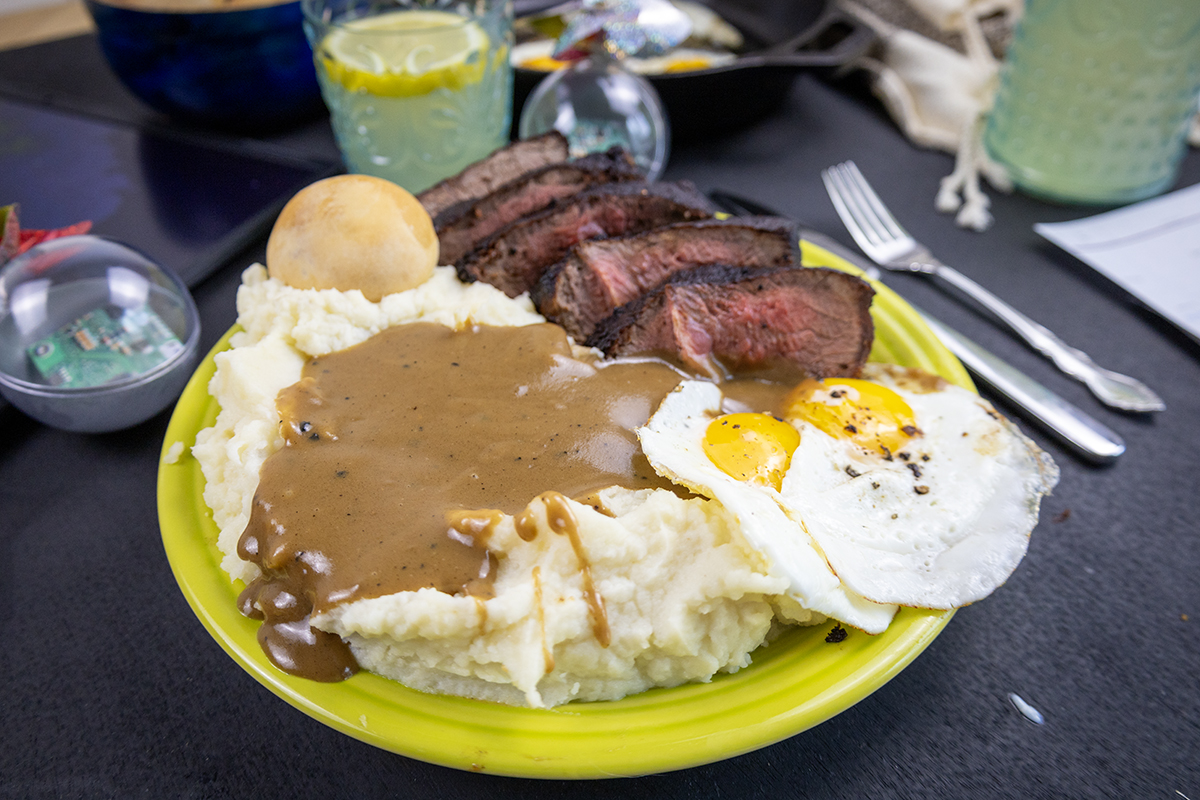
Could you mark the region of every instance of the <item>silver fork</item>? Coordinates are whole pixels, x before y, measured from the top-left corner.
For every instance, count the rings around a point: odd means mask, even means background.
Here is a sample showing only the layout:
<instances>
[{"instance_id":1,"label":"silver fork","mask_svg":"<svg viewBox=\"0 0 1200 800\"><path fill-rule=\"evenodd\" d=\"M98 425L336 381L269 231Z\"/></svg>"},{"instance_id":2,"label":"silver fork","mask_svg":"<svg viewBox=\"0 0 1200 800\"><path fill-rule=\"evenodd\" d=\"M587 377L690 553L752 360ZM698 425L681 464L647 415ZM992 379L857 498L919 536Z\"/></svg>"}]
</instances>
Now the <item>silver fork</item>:
<instances>
[{"instance_id":1,"label":"silver fork","mask_svg":"<svg viewBox=\"0 0 1200 800\"><path fill-rule=\"evenodd\" d=\"M1165 404L1157 394L1137 379L1100 367L1084 352L1068 345L1048 329L1027 317L966 276L937 260L928 249L906 232L882 202L853 162L848 161L823 170L822 178L837 213L860 248L876 263L888 270L922 273L938 277L970 296L994 314L1037 351L1049 358L1066 374L1086 384L1093 393L1107 405L1127 411L1144 412L1165 410Z\"/></svg>"}]
</instances>

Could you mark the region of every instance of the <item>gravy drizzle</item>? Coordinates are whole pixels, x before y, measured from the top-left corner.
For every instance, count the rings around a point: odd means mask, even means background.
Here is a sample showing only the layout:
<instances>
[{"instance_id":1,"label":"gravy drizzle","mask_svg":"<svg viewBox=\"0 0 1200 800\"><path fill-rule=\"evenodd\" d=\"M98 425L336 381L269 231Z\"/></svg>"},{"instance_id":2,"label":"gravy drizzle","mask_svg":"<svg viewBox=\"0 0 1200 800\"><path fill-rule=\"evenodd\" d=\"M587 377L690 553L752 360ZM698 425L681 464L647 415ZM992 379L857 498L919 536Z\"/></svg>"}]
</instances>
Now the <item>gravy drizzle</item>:
<instances>
[{"instance_id":1,"label":"gravy drizzle","mask_svg":"<svg viewBox=\"0 0 1200 800\"><path fill-rule=\"evenodd\" d=\"M544 607L540 565L535 565L532 570L532 581L534 589L534 605L537 615L539 629L541 634L544 668L544 674L548 674L554 670L555 660L552 650L547 644L546 635Z\"/></svg>"},{"instance_id":2,"label":"gravy drizzle","mask_svg":"<svg viewBox=\"0 0 1200 800\"><path fill-rule=\"evenodd\" d=\"M536 499L543 506L547 525L554 533L568 536L578 563L583 584L583 594L591 615L593 634L602 647L608 647L611 642L611 633L603 598L596 589L591 571L591 565L579 535L577 521L564 495L552 491L541 494ZM537 536L537 527L535 503L531 504L515 518L516 532L525 541L531 541Z\"/></svg>"}]
</instances>

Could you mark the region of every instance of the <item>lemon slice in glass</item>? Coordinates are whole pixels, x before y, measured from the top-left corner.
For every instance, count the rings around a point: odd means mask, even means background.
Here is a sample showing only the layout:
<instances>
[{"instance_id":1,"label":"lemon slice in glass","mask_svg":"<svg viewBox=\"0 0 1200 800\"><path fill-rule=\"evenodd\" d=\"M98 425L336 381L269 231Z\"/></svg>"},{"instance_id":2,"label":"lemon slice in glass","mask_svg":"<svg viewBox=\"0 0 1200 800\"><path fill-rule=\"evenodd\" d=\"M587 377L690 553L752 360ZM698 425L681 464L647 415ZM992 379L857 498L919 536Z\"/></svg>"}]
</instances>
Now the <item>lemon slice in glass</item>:
<instances>
[{"instance_id":1,"label":"lemon slice in glass","mask_svg":"<svg viewBox=\"0 0 1200 800\"><path fill-rule=\"evenodd\" d=\"M337 25L321 42L318 54L329 77L349 90L387 97L401 97L423 95L440 88L455 92L481 79L485 71L489 40L487 33L475 22L453 13L428 10L403 10L353 20Z\"/></svg>"}]
</instances>

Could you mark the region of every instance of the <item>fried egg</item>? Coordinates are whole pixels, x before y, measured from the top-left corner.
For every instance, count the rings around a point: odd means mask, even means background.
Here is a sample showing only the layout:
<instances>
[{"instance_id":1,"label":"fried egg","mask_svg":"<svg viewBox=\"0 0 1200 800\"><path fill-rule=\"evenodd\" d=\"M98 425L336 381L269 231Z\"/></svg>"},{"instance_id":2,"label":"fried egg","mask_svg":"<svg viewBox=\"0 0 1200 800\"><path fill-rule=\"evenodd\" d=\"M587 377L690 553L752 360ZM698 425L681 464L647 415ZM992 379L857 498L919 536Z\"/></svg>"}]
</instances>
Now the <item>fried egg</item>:
<instances>
[{"instance_id":1,"label":"fried egg","mask_svg":"<svg viewBox=\"0 0 1200 800\"><path fill-rule=\"evenodd\" d=\"M661 56L641 57L632 56L623 60L623 66L630 71L642 75L655 75L703 70L726 66L736 62L737 56L733 53L707 49L678 47ZM556 41L543 39L522 43L513 48L511 60L515 67L542 72L552 72L572 62L555 60L552 55L556 45Z\"/></svg>"},{"instance_id":2,"label":"fried egg","mask_svg":"<svg viewBox=\"0 0 1200 800\"><path fill-rule=\"evenodd\" d=\"M1057 483L1058 471L1053 461L981 397L934 376L890 365L868 364L861 380L804 381L786 397L780 419L765 414L721 415L721 391L716 385L688 381L666 399L639 434L646 457L660 474L722 504L740 519L746 540L791 579L794 598L809 607L870 632L877 632L881 611L898 605L943 609L961 606L987 596L1007 579L1024 556L1042 498Z\"/></svg>"}]
</instances>

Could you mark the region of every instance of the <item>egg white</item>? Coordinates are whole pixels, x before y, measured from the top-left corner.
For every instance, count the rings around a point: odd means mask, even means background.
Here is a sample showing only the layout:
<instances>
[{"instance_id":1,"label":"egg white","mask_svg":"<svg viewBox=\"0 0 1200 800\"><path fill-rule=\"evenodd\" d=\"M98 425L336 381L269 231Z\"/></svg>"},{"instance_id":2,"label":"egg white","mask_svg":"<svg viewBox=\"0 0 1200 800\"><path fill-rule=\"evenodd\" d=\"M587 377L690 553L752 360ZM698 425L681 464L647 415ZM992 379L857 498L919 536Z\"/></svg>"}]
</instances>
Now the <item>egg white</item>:
<instances>
[{"instance_id":1,"label":"egg white","mask_svg":"<svg viewBox=\"0 0 1200 800\"><path fill-rule=\"evenodd\" d=\"M958 607L986 597L1006 580L1023 557L1037 519L1041 499L1058 481L1058 470L1051 459L981 397L954 385L919 379L903 368L870 364L862 376L892 389L912 407L920 434L890 457L861 450L846 439L830 436L800 418L787 418L802 434L779 493L786 513L810 534L841 581L853 591L876 602L942 609Z\"/></svg>"}]
</instances>

